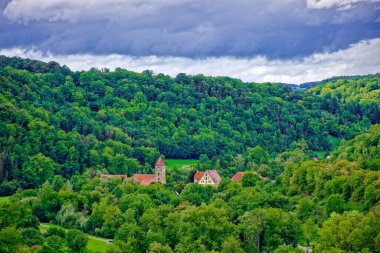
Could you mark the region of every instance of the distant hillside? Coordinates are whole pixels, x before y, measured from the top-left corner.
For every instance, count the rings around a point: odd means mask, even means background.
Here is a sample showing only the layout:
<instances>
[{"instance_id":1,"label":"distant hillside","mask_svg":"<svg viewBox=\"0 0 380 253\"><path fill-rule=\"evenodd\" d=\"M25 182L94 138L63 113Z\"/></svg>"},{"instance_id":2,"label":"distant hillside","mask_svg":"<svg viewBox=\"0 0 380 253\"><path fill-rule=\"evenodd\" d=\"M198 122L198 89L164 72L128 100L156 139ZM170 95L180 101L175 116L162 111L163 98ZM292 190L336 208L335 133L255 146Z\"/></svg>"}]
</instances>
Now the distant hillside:
<instances>
[{"instance_id":1,"label":"distant hillside","mask_svg":"<svg viewBox=\"0 0 380 253\"><path fill-rule=\"evenodd\" d=\"M340 78L333 78L322 82L309 90L310 93L321 97L326 97L330 96L335 98L342 102L359 102L362 104L376 104L380 105L380 74L376 74L374 75L360 76Z\"/></svg>"},{"instance_id":2,"label":"distant hillside","mask_svg":"<svg viewBox=\"0 0 380 253\"><path fill-rule=\"evenodd\" d=\"M265 84L245 83L239 80L226 77L207 77L202 75L192 76L181 74L174 78L161 74L154 75L148 71L137 73L122 69L112 71L92 69L88 71L75 72L54 62L47 63L17 58L0 57L0 161L0 179L17 180L29 188L39 184L54 173L69 177L90 168L112 173L134 173L149 170L160 153L169 158L186 158L197 159L202 155L214 161L219 160L221 165L226 168L234 162L232 158L240 154L246 155L248 148L260 146L273 157L282 152L294 149L300 142L305 143L310 151L331 151L330 136L349 139L369 129L372 124L380 123L378 96L367 96L367 92L378 94L379 75L375 75L349 81L343 80L325 84L303 92L293 92L291 88L269 83ZM36 175L41 174L45 176L36 182Z\"/></svg>"}]
</instances>

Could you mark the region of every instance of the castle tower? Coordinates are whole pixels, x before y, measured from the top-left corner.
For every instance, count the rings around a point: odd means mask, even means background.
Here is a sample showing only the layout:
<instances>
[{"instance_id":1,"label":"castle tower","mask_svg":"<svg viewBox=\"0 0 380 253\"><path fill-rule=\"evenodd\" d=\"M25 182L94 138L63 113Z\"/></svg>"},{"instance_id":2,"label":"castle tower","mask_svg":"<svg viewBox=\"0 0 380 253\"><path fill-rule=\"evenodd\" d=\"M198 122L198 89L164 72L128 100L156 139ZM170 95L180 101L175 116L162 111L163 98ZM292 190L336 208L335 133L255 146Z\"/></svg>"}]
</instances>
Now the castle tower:
<instances>
[{"instance_id":1,"label":"castle tower","mask_svg":"<svg viewBox=\"0 0 380 253\"><path fill-rule=\"evenodd\" d=\"M157 161L155 165L155 182L159 182L163 184L167 183L166 182L166 166L161 156L160 156Z\"/></svg>"}]
</instances>

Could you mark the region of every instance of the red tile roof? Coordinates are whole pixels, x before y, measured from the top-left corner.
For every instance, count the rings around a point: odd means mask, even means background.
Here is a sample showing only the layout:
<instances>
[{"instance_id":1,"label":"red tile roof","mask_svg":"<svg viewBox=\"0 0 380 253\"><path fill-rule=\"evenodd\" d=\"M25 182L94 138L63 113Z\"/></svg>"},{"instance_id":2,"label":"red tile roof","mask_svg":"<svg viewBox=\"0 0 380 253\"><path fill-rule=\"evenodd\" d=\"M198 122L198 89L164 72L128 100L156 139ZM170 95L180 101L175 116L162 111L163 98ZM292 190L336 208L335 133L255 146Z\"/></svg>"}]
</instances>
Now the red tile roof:
<instances>
[{"instance_id":1,"label":"red tile roof","mask_svg":"<svg viewBox=\"0 0 380 253\"><path fill-rule=\"evenodd\" d=\"M161 156L160 156L157 161L155 165L156 166L166 166L164 161L163 160Z\"/></svg>"},{"instance_id":2,"label":"red tile roof","mask_svg":"<svg viewBox=\"0 0 380 253\"><path fill-rule=\"evenodd\" d=\"M194 181L199 181L203 176L205 172L203 171L197 171L195 175L194 176Z\"/></svg>"},{"instance_id":3,"label":"red tile roof","mask_svg":"<svg viewBox=\"0 0 380 253\"><path fill-rule=\"evenodd\" d=\"M237 182L241 182L243 175L244 177L244 172L238 172L230 179L233 181Z\"/></svg>"},{"instance_id":4,"label":"red tile roof","mask_svg":"<svg viewBox=\"0 0 380 253\"><path fill-rule=\"evenodd\" d=\"M208 170L208 172L212 180L215 184L219 184L221 180L221 178L217 171L215 170Z\"/></svg>"},{"instance_id":5,"label":"red tile roof","mask_svg":"<svg viewBox=\"0 0 380 253\"><path fill-rule=\"evenodd\" d=\"M233 181L237 182L241 182L243 175L244 177L245 172L238 172L230 179ZM256 172L248 172L246 173L251 173L256 174L263 180L268 180L268 177L261 176L261 175Z\"/></svg>"},{"instance_id":6,"label":"red tile roof","mask_svg":"<svg viewBox=\"0 0 380 253\"><path fill-rule=\"evenodd\" d=\"M156 182L155 174L134 174L133 178L135 183L138 183L145 186L150 184Z\"/></svg>"}]
</instances>

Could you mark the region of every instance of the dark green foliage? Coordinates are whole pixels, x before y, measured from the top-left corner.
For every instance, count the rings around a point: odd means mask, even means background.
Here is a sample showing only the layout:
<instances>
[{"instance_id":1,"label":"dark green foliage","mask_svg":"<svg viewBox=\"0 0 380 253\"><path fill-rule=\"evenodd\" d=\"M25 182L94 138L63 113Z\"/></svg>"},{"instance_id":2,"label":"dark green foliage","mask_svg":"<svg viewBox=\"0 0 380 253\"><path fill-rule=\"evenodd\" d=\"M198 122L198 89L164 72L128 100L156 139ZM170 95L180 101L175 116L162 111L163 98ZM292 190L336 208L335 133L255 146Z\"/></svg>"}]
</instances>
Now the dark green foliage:
<instances>
[{"instance_id":1,"label":"dark green foliage","mask_svg":"<svg viewBox=\"0 0 380 253\"><path fill-rule=\"evenodd\" d=\"M63 238L65 238L66 233L64 229L57 227L49 227L49 228L45 234L46 237L57 236Z\"/></svg>"},{"instance_id":2,"label":"dark green foliage","mask_svg":"<svg viewBox=\"0 0 380 253\"><path fill-rule=\"evenodd\" d=\"M148 173L160 153L169 158L202 158L203 163L219 164L222 168L235 167L239 170L257 166L260 173L266 173L273 178L281 172L281 167L271 172L265 167L276 154L294 149L294 143L304 142L311 151L328 151L332 148L328 137L350 138L368 129L371 123L378 123L380 119L379 103L374 99L354 99L347 104L343 103L345 97L332 89L325 91L318 86L307 92L292 92L287 87L271 84L244 83L238 80L225 77L188 76L184 74L171 78L162 74L154 75L150 72L136 73L121 69L102 72L95 69L81 72L74 72L53 62L47 63L2 56L0 60L0 182L0 194L8 194L15 191L18 187L31 188L52 180L54 175L60 175L66 178L82 173L89 168L96 171L133 174L137 172ZM368 87L376 95L378 75L355 79L337 81L332 87L346 87L353 82L359 87ZM378 160L372 160L364 166L375 168L378 164ZM231 156L240 158L232 161ZM230 175L226 169L223 174Z\"/></svg>"},{"instance_id":3,"label":"dark green foliage","mask_svg":"<svg viewBox=\"0 0 380 253\"><path fill-rule=\"evenodd\" d=\"M0 57L0 194L7 195L16 192L12 197L0 199L0 252L86 252L87 234L113 239L114 243L108 247L108 252L303 252L299 245L312 248L314 252L379 252L380 245L379 202L380 198L379 139L379 124L378 75L333 80L302 92L293 92L279 85L246 83L230 78L179 75L175 78L146 71L140 74L120 69L104 72L96 70L74 72L53 62L49 63L12 58ZM167 185L156 184L142 186L121 180L100 180L99 173L152 173L152 167L160 154L173 158L200 158L200 163L192 168L167 170ZM218 187L204 186L192 183L196 170L217 169L223 177ZM38 231L39 221L55 223L69 230L51 227L43 235ZM246 171L240 184L229 179L238 171ZM319 162L309 158L316 154L320 156ZM330 158L322 158L333 149Z\"/></svg>"},{"instance_id":4,"label":"dark green foliage","mask_svg":"<svg viewBox=\"0 0 380 253\"><path fill-rule=\"evenodd\" d=\"M79 230L71 229L73 230L69 230L66 235L67 244L69 248L72 252L78 252L76 253L86 252L86 247L88 240L87 236L81 231Z\"/></svg>"},{"instance_id":5,"label":"dark green foliage","mask_svg":"<svg viewBox=\"0 0 380 253\"><path fill-rule=\"evenodd\" d=\"M26 229L22 229L21 233L22 239L25 244L29 246L38 245L42 245L43 241L43 237L40 231L34 228L24 228Z\"/></svg>"},{"instance_id":6,"label":"dark green foliage","mask_svg":"<svg viewBox=\"0 0 380 253\"><path fill-rule=\"evenodd\" d=\"M261 180L258 174L247 172L246 172L242 178L242 185L245 187L251 187L256 185Z\"/></svg>"}]
</instances>

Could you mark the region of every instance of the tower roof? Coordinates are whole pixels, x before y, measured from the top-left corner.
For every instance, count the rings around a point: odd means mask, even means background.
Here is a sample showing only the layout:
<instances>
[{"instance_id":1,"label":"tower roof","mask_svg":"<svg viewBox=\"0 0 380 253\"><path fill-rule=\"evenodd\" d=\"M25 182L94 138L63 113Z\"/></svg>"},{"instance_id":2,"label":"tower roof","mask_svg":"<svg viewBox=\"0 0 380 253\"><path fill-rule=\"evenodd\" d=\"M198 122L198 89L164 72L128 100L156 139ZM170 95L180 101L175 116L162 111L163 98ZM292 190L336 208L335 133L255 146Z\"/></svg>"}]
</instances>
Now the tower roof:
<instances>
[{"instance_id":1,"label":"tower roof","mask_svg":"<svg viewBox=\"0 0 380 253\"><path fill-rule=\"evenodd\" d=\"M157 161L155 165L156 166L166 166L164 161L161 156L160 156Z\"/></svg>"}]
</instances>

